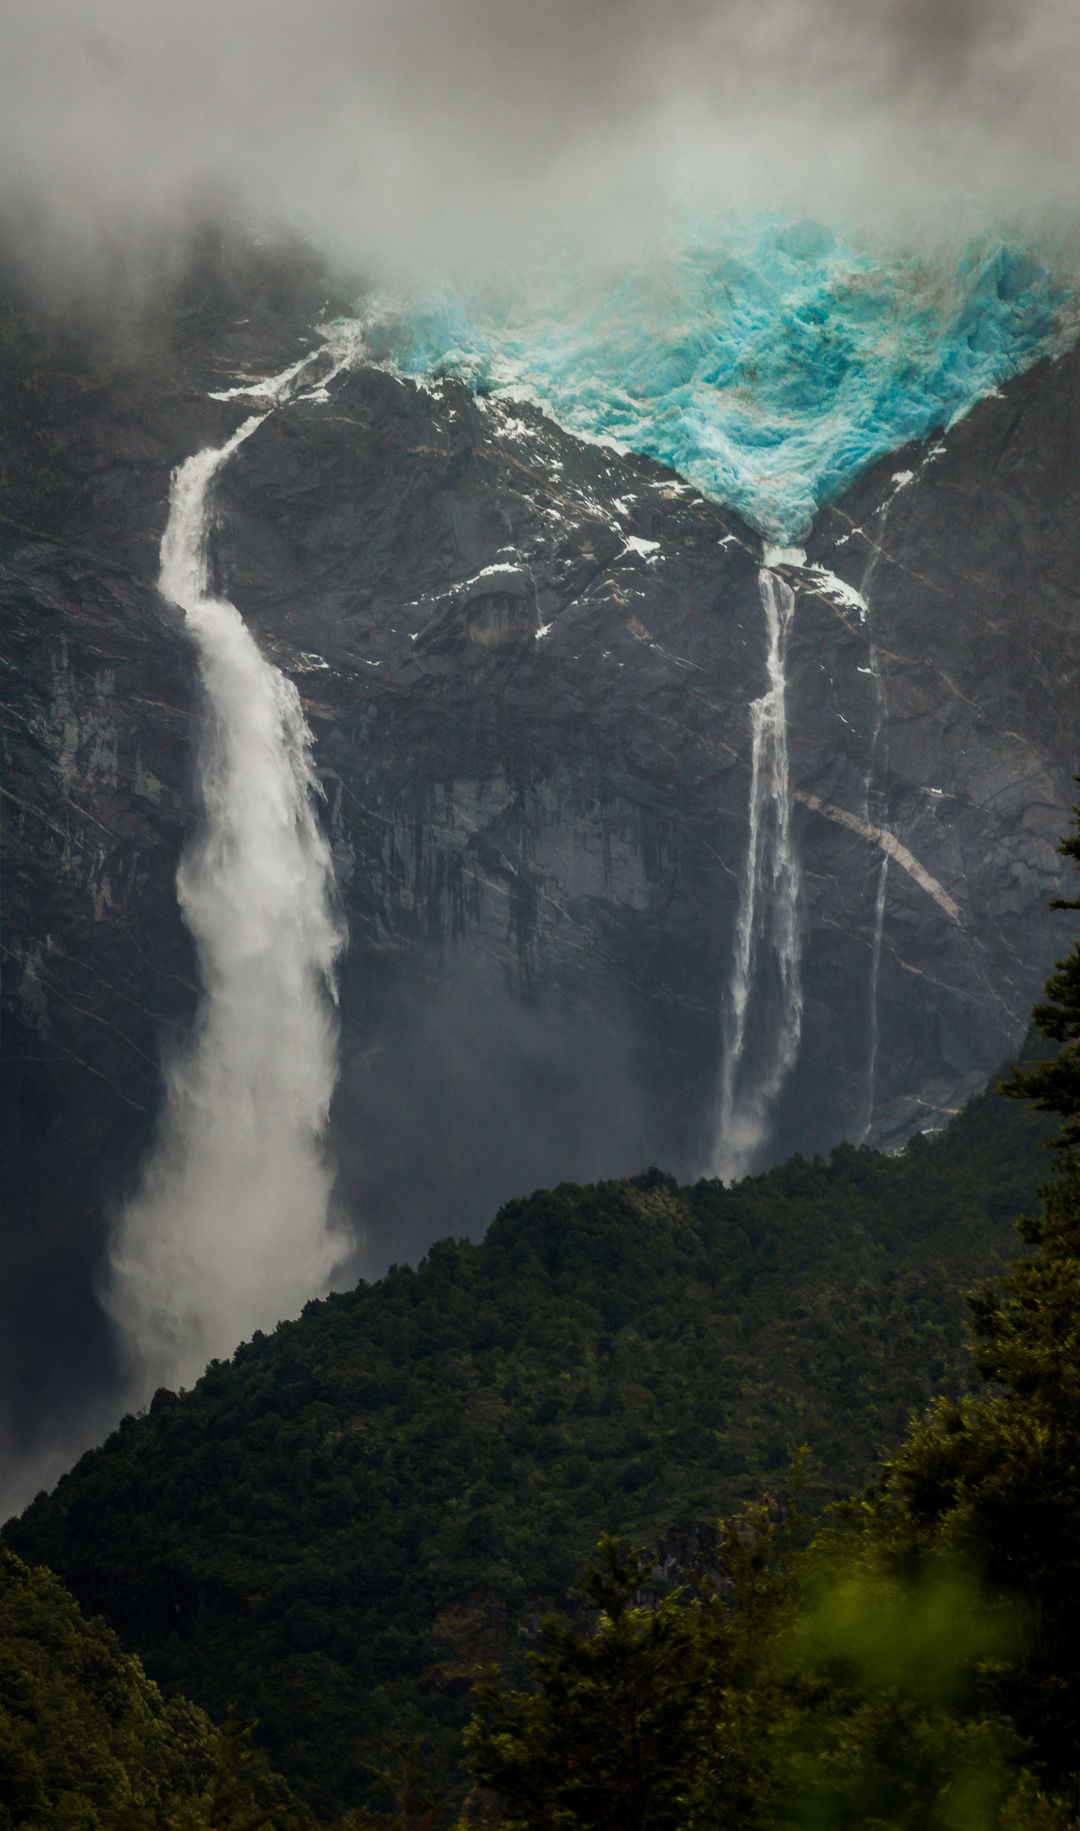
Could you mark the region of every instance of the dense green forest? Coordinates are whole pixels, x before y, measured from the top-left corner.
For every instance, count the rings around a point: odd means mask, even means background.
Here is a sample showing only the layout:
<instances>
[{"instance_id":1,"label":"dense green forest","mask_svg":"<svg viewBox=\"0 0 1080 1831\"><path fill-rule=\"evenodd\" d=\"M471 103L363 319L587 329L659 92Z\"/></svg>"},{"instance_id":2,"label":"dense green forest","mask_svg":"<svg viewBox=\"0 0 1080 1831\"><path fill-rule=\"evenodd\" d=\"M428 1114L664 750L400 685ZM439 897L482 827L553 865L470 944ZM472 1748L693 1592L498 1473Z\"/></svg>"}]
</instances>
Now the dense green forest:
<instances>
[{"instance_id":1,"label":"dense green forest","mask_svg":"<svg viewBox=\"0 0 1080 1831\"><path fill-rule=\"evenodd\" d=\"M472 1679L491 1662L515 1679L547 1606L561 1598L602 1534L667 1547L668 1558L709 1543L717 1521L781 1482L800 1443L810 1446L805 1503L813 1509L860 1484L937 1392L957 1400L972 1381L960 1291L1016 1251L1012 1222L1045 1172L1046 1121L993 1093L978 1101L944 1134L893 1159L844 1145L825 1163L798 1160L729 1189L714 1181L683 1189L658 1172L586 1188L564 1186L505 1207L480 1245L443 1241L416 1271L399 1267L378 1284L308 1305L302 1318L243 1346L228 1365L214 1363L190 1395L159 1395L148 1415L130 1419L6 1533L19 1554L51 1565L89 1609L104 1614L169 1695L184 1691L213 1713L256 1717L273 1762L321 1812L363 1798L388 1738L419 1739L426 1763L452 1787Z\"/></svg>"},{"instance_id":2,"label":"dense green forest","mask_svg":"<svg viewBox=\"0 0 1080 1831\"><path fill-rule=\"evenodd\" d=\"M114 1632L100 1621L88 1622L54 1576L44 1569L30 1570L9 1550L0 1545L0 1831L194 1831L238 1831L265 1823L300 1830L313 1822L234 1725L216 1729L199 1709L181 1698L166 1702L136 1659L124 1652Z\"/></svg>"},{"instance_id":3,"label":"dense green forest","mask_svg":"<svg viewBox=\"0 0 1080 1831\"><path fill-rule=\"evenodd\" d=\"M865 1494L838 1506L805 1549L799 1545L798 1464L789 1494L726 1523L709 1550L684 1566L682 1589L656 1603L652 1557L605 1541L581 1588L592 1613L584 1624L548 1618L526 1690L481 1683L466 1743L476 1787L461 1823L494 1819L510 1831L714 1831L722 1827L910 1827L912 1831L1061 1831L1075 1823L1080 1753L1080 942L1052 974L1035 1018L1058 1052L1013 1074L1008 1090L1063 1121L1037 1211L1020 1219L1020 1233L1034 1250L969 1297L981 1393L939 1400L912 1428ZM1076 834L1060 848L1080 863L1080 809Z\"/></svg>"}]
</instances>

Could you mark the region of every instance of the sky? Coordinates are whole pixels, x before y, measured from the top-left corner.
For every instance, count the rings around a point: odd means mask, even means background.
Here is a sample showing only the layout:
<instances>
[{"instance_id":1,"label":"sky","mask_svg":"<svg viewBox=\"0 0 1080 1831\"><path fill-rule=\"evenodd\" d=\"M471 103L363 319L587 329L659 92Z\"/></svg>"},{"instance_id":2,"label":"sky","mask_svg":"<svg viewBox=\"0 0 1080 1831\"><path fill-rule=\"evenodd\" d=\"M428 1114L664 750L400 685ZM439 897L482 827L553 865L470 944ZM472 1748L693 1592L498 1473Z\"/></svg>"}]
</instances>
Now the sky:
<instances>
[{"instance_id":1,"label":"sky","mask_svg":"<svg viewBox=\"0 0 1080 1831\"><path fill-rule=\"evenodd\" d=\"M1069 0L664 0L403 0L7 0L0 0L0 211L7 236L48 281L72 270L114 277L167 248L189 210L235 211L250 222L288 221L373 281L410 279L448 263L509 269L554 242L618 261L664 235L673 199L804 212L915 245L985 222L1071 248L1080 209L1080 8Z\"/></svg>"}]
</instances>

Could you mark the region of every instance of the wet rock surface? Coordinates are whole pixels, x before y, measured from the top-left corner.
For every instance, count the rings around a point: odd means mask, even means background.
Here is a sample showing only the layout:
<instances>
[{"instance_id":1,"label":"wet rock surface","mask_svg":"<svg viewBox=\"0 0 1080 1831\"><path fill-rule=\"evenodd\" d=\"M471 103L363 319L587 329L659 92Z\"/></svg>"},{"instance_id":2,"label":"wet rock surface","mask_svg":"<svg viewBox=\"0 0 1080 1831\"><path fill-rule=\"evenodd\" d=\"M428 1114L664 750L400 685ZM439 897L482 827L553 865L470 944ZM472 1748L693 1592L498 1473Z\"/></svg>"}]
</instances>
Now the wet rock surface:
<instances>
[{"instance_id":1,"label":"wet rock surface","mask_svg":"<svg viewBox=\"0 0 1080 1831\"><path fill-rule=\"evenodd\" d=\"M625 1173L655 1160L684 1178L712 1161L722 1025L747 832L751 700L764 691L766 642L756 536L656 464L570 439L529 406L477 401L454 383L430 391L364 368L273 411L220 475L211 566L273 660L298 682L312 730L351 937L340 981L342 1070L331 1127L340 1205L363 1232L357 1263L374 1272L448 1231L478 1233L502 1199L538 1183ZM1021 377L937 442L895 455L819 520L804 563L780 566L797 595L787 668L794 832L802 873L804 1025L799 1059L780 1100L768 1156L825 1149L843 1136L890 1142L945 1119L1023 1035L1030 1003L1066 935L1045 904L1066 880L1056 849L1077 766L1077 357ZM200 710L194 660L181 619L154 590L170 467L202 444L218 444L253 405L207 397L294 361L322 302L314 275L289 291L206 288L163 355L81 394L47 432L49 491L0 522L3 649L3 1135L6 1174L1 1380L21 1430L115 1372L91 1290L111 1211L132 1183L160 1102L162 1055L194 1014L199 973L174 903L176 858L197 817L191 771ZM749 1063L774 993L765 963Z\"/></svg>"}]
</instances>

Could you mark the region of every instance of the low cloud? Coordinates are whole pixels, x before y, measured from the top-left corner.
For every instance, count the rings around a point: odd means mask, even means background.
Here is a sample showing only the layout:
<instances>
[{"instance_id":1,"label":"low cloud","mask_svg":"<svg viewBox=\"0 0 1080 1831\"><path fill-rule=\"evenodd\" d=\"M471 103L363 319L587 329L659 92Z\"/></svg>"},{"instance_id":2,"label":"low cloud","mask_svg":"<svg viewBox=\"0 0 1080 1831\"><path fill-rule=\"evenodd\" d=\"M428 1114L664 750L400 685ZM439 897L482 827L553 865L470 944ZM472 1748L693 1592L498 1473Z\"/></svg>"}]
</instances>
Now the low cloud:
<instances>
[{"instance_id":1,"label":"low cloud","mask_svg":"<svg viewBox=\"0 0 1080 1831\"><path fill-rule=\"evenodd\" d=\"M235 0L35 0L0 0L5 59L0 77L0 191L7 233L44 276L93 265L99 276L134 270L139 249L165 250L185 215L205 209L298 226L352 268L377 279L411 277L452 261L514 267L552 240L619 255L662 236L677 196L714 208L753 204L846 218L867 229L919 240L989 219L1046 241L1072 244L1080 163L1080 14L1056 0L674 0L662 10L638 0Z\"/></svg>"}]
</instances>

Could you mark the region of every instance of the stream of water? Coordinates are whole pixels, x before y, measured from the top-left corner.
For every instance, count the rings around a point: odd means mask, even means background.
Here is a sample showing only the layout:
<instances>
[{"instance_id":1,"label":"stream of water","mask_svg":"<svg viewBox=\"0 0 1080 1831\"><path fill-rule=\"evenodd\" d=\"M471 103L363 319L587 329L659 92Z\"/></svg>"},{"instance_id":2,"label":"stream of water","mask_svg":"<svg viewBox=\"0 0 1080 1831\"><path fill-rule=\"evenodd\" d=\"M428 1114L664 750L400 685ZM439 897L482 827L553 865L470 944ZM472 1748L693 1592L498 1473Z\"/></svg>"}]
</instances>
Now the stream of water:
<instances>
[{"instance_id":1,"label":"stream of water","mask_svg":"<svg viewBox=\"0 0 1080 1831\"><path fill-rule=\"evenodd\" d=\"M114 1228L106 1301L129 1352L134 1380L144 1396L156 1385L186 1382L257 1327L272 1327L326 1287L348 1250L331 1217L332 1172L321 1145L337 1071L333 968L345 936L336 908L331 852L320 823L310 736L296 688L265 658L234 604L209 589L207 555L212 486L219 471L266 417L255 413L222 446L193 455L173 474L168 522L161 545L160 591L183 611L197 651L205 702L205 727L197 762L202 824L183 854L177 881L180 910L197 946L202 992L193 1034L166 1065L166 1102L158 1143L144 1169L141 1188ZM297 370L261 386L268 408L286 397Z\"/></svg>"},{"instance_id":2,"label":"stream of water","mask_svg":"<svg viewBox=\"0 0 1080 1831\"><path fill-rule=\"evenodd\" d=\"M724 1036L713 1172L729 1181L746 1173L767 1135L776 1099L797 1056L802 1026L800 871L792 837L792 806L786 708L786 651L795 609L795 592L781 573L765 563L759 571L759 587L765 615L767 690L750 705L751 765L747 846L740 884ZM754 1007L755 1048L747 1055L752 1002Z\"/></svg>"}]
</instances>

